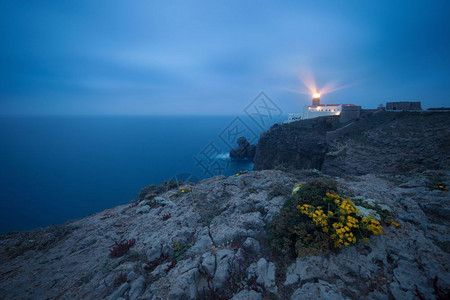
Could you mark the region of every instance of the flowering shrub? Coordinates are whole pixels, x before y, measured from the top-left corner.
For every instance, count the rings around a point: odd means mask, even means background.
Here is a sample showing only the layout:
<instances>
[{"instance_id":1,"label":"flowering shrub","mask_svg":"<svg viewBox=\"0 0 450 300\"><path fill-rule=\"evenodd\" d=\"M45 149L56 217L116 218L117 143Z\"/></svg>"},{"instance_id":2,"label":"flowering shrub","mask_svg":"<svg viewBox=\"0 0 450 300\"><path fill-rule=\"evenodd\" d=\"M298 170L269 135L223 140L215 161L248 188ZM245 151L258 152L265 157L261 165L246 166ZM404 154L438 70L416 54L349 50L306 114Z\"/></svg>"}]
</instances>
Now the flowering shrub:
<instances>
[{"instance_id":1,"label":"flowering shrub","mask_svg":"<svg viewBox=\"0 0 450 300\"><path fill-rule=\"evenodd\" d=\"M280 211L266 227L268 242L275 251L296 256L326 254L331 247L331 241L327 233L317 229L316 225L313 223L307 215L299 213L297 206L308 203L306 202L301 203L302 199L307 199L311 206L316 202L321 201L327 191L336 191L336 182L328 180L319 179L315 179L305 184L297 184L292 191L292 195L287 198Z\"/></svg>"},{"instance_id":2,"label":"flowering shrub","mask_svg":"<svg viewBox=\"0 0 450 300\"><path fill-rule=\"evenodd\" d=\"M326 254L331 250L349 246L359 241L368 242L368 238L373 235L379 235L383 233L381 220L395 226L399 226L387 211L379 209L376 205L369 210L364 203L358 203L359 207L351 200L343 197L338 194L335 180L321 179L314 179L305 184L300 183L294 186L291 197L286 200L278 215L274 217L267 227L267 233L268 241L274 250L299 256Z\"/></svg>"},{"instance_id":3,"label":"flowering shrub","mask_svg":"<svg viewBox=\"0 0 450 300\"><path fill-rule=\"evenodd\" d=\"M366 241L369 236L382 234L383 232L380 222L376 220L371 216L367 217L360 216L358 210L353 202L349 199L344 198L335 193L327 192L323 198L321 206L315 206L305 203L297 206L301 213L309 217L314 223L318 227L325 233L329 233L331 239L332 239L334 247L339 248L343 246L348 246L356 243L358 239Z\"/></svg>"}]
</instances>

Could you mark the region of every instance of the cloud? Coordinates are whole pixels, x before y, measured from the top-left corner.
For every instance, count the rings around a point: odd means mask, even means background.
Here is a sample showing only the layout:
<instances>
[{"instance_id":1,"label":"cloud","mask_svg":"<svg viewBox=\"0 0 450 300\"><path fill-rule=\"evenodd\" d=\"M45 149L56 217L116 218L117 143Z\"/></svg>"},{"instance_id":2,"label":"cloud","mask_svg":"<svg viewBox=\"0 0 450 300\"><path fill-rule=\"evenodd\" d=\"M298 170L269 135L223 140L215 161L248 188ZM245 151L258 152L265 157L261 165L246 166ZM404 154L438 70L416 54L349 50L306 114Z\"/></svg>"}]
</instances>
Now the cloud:
<instances>
[{"instance_id":1,"label":"cloud","mask_svg":"<svg viewBox=\"0 0 450 300\"><path fill-rule=\"evenodd\" d=\"M0 100L7 113L37 112L67 113L75 110L79 113L140 113L145 112L170 113L183 106L182 112L211 114L241 112L242 101L251 101L262 89L278 99L286 112L296 109L299 101L309 102L309 96L292 93L301 89L300 75L309 69L313 72L315 82L320 88L333 81L339 87L359 83L327 95L329 101L350 101L369 106L375 106L387 98L416 97L431 105L440 105L438 99L444 99L450 88L442 85L449 76L450 63L447 51L450 46L449 22L445 12L449 5L444 1L436 1L433 6L423 3L385 0L375 3L322 1L313 3L295 2L282 4L233 1L225 3L205 2L184 2L134 1L125 6L111 1L44 2L37 4L11 3L2 10L2 32L5 36L5 46L0 49L0 61L4 67L0 72Z\"/></svg>"}]
</instances>

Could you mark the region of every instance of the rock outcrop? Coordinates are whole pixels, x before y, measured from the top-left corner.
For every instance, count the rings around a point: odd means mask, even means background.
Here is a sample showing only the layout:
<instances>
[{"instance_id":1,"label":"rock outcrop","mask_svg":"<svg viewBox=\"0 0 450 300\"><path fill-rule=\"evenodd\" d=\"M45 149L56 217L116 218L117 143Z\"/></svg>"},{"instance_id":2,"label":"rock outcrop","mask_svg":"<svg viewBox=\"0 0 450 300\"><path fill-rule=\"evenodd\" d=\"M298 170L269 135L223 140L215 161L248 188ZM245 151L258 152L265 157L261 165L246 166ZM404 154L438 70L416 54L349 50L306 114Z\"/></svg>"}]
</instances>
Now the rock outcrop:
<instances>
[{"instance_id":1,"label":"rock outcrop","mask_svg":"<svg viewBox=\"0 0 450 300\"><path fill-rule=\"evenodd\" d=\"M256 153L254 161L254 170L273 169L277 167L281 167L299 169L316 169L320 170L324 161L328 148L326 140L326 132L333 129L336 125L338 121L338 116L334 117L325 117L284 124L277 124L271 127L269 131L264 132L259 139L256 149Z\"/></svg>"},{"instance_id":2,"label":"rock outcrop","mask_svg":"<svg viewBox=\"0 0 450 300\"><path fill-rule=\"evenodd\" d=\"M237 141L238 147L230 150L230 156L231 158L244 159L249 159L253 160L254 157L256 152L256 146L249 143L245 137L239 137Z\"/></svg>"},{"instance_id":3,"label":"rock outcrop","mask_svg":"<svg viewBox=\"0 0 450 300\"><path fill-rule=\"evenodd\" d=\"M266 225L280 209L295 183L325 174L310 171L300 172L295 175L280 171L263 171L245 172L238 176L209 178L189 187L173 188L158 194L156 201L144 199L137 203L126 204L62 225L25 232L2 235L0 241L0 294L2 299L215 299L266 299L271 297L279 299L435 299L448 296L450 281L450 196L441 189L430 189L429 183L437 178L442 182L450 182L450 172L427 171L410 175L380 176L370 175L336 178L341 191L350 197L357 196L365 202L389 207L394 218L400 223L400 227L386 226L383 235L371 237L368 244L360 243L323 256L317 255L293 258L271 252L265 236ZM133 241L127 244L126 254L118 258L108 255L117 241Z\"/></svg>"}]
</instances>

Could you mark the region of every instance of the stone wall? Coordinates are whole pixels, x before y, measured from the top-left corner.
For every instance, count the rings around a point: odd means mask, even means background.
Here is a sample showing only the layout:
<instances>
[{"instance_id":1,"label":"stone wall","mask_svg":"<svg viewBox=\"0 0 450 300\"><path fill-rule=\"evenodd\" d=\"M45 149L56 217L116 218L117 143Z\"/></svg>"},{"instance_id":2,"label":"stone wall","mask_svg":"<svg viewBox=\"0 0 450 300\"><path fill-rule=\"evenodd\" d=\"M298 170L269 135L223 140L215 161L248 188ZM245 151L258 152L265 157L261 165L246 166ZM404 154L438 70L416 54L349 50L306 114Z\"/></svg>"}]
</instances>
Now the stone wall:
<instances>
[{"instance_id":1,"label":"stone wall","mask_svg":"<svg viewBox=\"0 0 450 300\"><path fill-rule=\"evenodd\" d=\"M391 111L399 111L418 110L422 110L421 106L421 102L387 102L386 106L386 110Z\"/></svg>"}]
</instances>

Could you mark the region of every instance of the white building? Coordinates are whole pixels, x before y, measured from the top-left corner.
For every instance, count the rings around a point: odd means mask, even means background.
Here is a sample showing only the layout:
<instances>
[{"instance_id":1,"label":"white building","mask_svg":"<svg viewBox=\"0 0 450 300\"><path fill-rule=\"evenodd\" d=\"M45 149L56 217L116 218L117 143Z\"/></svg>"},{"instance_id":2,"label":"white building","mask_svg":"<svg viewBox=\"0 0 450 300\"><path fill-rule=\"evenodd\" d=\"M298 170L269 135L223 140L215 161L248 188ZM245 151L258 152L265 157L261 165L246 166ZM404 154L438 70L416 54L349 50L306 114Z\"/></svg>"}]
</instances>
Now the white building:
<instances>
[{"instance_id":1,"label":"white building","mask_svg":"<svg viewBox=\"0 0 450 300\"><path fill-rule=\"evenodd\" d=\"M287 122L291 122L296 121L302 119L308 119L325 116L340 115L343 109L347 107L357 107L353 104L320 104L320 94L317 90L313 96L312 105L308 106L304 106L302 115L298 114L289 114ZM352 108L347 108L350 109Z\"/></svg>"},{"instance_id":2,"label":"white building","mask_svg":"<svg viewBox=\"0 0 450 300\"><path fill-rule=\"evenodd\" d=\"M340 115L342 108L343 105L339 104L320 104L317 106L304 106L303 110L302 119L309 119L317 117L335 115Z\"/></svg>"}]
</instances>

